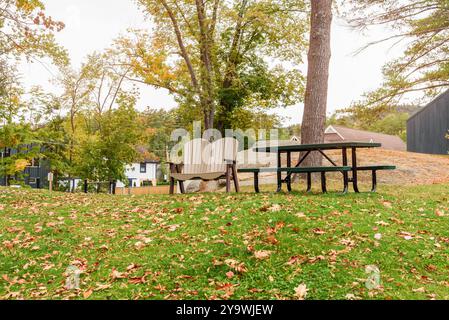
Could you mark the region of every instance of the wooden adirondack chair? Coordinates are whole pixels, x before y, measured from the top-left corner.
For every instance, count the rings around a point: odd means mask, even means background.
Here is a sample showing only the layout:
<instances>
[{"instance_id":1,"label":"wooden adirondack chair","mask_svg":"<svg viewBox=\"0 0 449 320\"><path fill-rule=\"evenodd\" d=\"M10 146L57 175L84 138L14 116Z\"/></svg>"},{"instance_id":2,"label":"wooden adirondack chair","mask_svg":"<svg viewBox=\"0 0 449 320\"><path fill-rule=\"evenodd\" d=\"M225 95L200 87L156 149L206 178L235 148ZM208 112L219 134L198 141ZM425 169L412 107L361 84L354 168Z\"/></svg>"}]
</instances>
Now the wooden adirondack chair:
<instances>
[{"instance_id":1,"label":"wooden adirondack chair","mask_svg":"<svg viewBox=\"0 0 449 320\"><path fill-rule=\"evenodd\" d=\"M183 163L170 163L170 169L171 173L170 180L170 194L174 194L176 182L179 182L181 193L185 193L184 182L190 180L215 181L221 179L226 179L226 192L231 192L231 181L233 179L236 192L240 191L236 165L238 149L238 140L231 138L224 138L211 143L203 139L195 139L185 144L183 151Z\"/></svg>"}]
</instances>

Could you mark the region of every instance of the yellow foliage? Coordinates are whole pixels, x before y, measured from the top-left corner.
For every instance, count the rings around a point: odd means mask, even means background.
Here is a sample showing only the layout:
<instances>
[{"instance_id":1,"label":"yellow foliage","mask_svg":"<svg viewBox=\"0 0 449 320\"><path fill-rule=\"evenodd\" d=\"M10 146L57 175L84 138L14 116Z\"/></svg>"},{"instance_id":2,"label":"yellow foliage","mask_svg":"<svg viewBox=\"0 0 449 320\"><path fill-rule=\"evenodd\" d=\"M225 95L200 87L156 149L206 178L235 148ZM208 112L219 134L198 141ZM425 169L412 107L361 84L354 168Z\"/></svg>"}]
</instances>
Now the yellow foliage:
<instances>
[{"instance_id":1,"label":"yellow foliage","mask_svg":"<svg viewBox=\"0 0 449 320\"><path fill-rule=\"evenodd\" d=\"M14 166L16 172L24 171L26 167L30 164L28 160L24 159L19 159L15 161Z\"/></svg>"},{"instance_id":2,"label":"yellow foliage","mask_svg":"<svg viewBox=\"0 0 449 320\"><path fill-rule=\"evenodd\" d=\"M38 8L42 10L44 9L44 6L41 1L37 0L16 0L16 4L17 8L18 8L25 12L31 12Z\"/></svg>"},{"instance_id":3,"label":"yellow foliage","mask_svg":"<svg viewBox=\"0 0 449 320\"><path fill-rule=\"evenodd\" d=\"M157 133L157 129L155 128L148 128L146 129L145 130L145 134L148 136L152 136L156 134Z\"/></svg>"}]
</instances>

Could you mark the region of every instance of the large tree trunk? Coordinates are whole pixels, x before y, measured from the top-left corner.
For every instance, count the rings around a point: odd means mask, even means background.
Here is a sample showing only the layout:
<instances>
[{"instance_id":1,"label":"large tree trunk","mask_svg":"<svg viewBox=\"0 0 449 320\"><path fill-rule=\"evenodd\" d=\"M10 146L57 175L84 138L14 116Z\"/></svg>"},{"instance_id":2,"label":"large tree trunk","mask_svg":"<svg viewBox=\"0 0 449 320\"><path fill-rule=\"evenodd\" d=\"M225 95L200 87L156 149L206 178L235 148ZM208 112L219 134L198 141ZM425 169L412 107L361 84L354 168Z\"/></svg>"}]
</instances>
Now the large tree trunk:
<instances>
[{"instance_id":1,"label":"large tree trunk","mask_svg":"<svg viewBox=\"0 0 449 320\"><path fill-rule=\"evenodd\" d=\"M301 136L303 144L323 143L324 139L327 105L328 89L329 69L331 54L331 40L332 8L332 0L312 0L310 43L308 58L308 71L304 113ZM310 155L304 166L320 166L322 162L322 156L318 153Z\"/></svg>"}]
</instances>

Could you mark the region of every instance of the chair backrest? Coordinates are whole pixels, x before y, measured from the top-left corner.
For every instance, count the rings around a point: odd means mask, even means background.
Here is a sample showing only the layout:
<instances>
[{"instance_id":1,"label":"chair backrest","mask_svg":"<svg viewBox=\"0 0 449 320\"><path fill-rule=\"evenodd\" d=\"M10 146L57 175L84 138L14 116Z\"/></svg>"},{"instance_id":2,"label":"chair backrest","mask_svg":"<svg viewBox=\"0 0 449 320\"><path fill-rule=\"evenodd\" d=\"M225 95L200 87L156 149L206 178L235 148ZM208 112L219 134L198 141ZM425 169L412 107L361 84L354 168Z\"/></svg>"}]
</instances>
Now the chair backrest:
<instances>
[{"instance_id":1,"label":"chair backrest","mask_svg":"<svg viewBox=\"0 0 449 320\"><path fill-rule=\"evenodd\" d=\"M205 156L203 160L209 159L206 161L208 172L226 172L226 167L228 163L232 163L231 164L237 160L238 148L238 141L233 138L224 138L216 141L208 146L205 151Z\"/></svg>"},{"instance_id":2,"label":"chair backrest","mask_svg":"<svg viewBox=\"0 0 449 320\"><path fill-rule=\"evenodd\" d=\"M202 139L195 139L188 142L184 145L183 155L183 165L184 163L183 173L189 174L194 173L199 173L206 172L207 168L203 160L203 153L206 148L209 144L208 140Z\"/></svg>"},{"instance_id":3,"label":"chair backrest","mask_svg":"<svg viewBox=\"0 0 449 320\"><path fill-rule=\"evenodd\" d=\"M239 145L237 140L233 138L224 138L211 143L203 139L195 139L187 143L184 147L184 168L183 173L189 174L196 173L226 172L226 166L228 162L233 162L237 160L238 149Z\"/></svg>"}]
</instances>

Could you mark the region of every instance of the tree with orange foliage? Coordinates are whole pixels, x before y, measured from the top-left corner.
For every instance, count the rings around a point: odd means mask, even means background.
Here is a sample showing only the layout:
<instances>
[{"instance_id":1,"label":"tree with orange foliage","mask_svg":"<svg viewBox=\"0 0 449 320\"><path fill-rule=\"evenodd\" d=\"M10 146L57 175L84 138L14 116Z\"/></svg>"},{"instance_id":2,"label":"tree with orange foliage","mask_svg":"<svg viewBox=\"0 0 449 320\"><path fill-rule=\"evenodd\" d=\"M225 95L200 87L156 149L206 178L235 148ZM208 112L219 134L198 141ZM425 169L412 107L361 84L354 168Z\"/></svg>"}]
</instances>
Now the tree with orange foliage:
<instances>
[{"instance_id":1,"label":"tree with orange foliage","mask_svg":"<svg viewBox=\"0 0 449 320\"><path fill-rule=\"evenodd\" d=\"M42 58L48 56L52 58L54 63L61 65L68 63L68 59L66 50L57 45L53 34L60 31L65 27L62 22L54 20L45 14L45 7L42 1L38 0L2 0L0 6L0 51L2 55L24 56L30 59Z\"/></svg>"}]
</instances>

